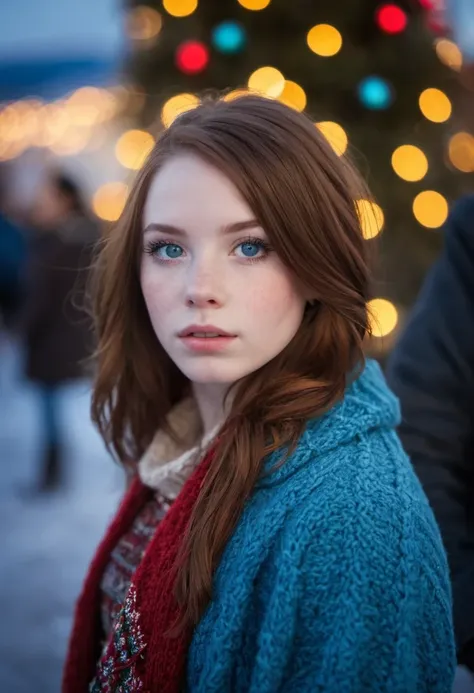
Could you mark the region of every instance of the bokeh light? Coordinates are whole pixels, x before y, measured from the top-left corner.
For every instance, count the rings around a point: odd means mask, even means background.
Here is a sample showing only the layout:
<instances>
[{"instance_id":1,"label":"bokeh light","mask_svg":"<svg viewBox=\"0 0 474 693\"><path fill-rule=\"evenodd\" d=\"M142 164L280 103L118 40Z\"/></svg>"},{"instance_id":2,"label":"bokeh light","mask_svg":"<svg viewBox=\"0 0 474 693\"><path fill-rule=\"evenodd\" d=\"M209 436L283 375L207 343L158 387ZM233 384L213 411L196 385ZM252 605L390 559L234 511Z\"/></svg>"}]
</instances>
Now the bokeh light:
<instances>
[{"instance_id":1,"label":"bokeh light","mask_svg":"<svg viewBox=\"0 0 474 693\"><path fill-rule=\"evenodd\" d=\"M430 121L439 123L444 122L451 116L452 108L451 102L444 92L436 88L428 88L421 93L419 99L419 107L424 116Z\"/></svg>"},{"instance_id":2,"label":"bokeh light","mask_svg":"<svg viewBox=\"0 0 474 693\"><path fill-rule=\"evenodd\" d=\"M415 198L413 204L413 213L417 221L423 226L430 228L438 228L443 225L447 218L449 209L447 201L440 193L430 190L419 193Z\"/></svg>"},{"instance_id":3,"label":"bokeh light","mask_svg":"<svg viewBox=\"0 0 474 693\"><path fill-rule=\"evenodd\" d=\"M322 133L334 150L339 156L343 155L346 151L348 146L348 138L346 133L342 126L335 122L331 121L322 121L315 124Z\"/></svg>"},{"instance_id":4,"label":"bokeh light","mask_svg":"<svg viewBox=\"0 0 474 693\"><path fill-rule=\"evenodd\" d=\"M398 321L398 312L394 304L389 300L382 298L373 298L367 305L369 316L369 320L373 337L382 338L390 334L396 328Z\"/></svg>"},{"instance_id":5,"label":"bokeh light","mask_svg":"<svg viewBox=\"0 0 474 693\"><path fill-rule=\"evenodd\" d=\"M36 141L36 145L42 147L49 147L60 140L66 133L70 125L70 121L66 107L60 102L46 104L39 110L40 127Z\"/></svg>"},{"instance_id":6,"label":"bokeh light","mask_svg":"<svg viewBox=\"0 0 474 693\"><path fill-rule=\"evenodd\" d=\"M68 127L61 137L55 140L50 146L50 150L58 156L72 156L77 154L84 150L90 139L91 135L90 131L83 128L72 127Z\"/></svg>"},{"instance_id":7,"label":"bokeh light","mask_svg":"<svg viewBox=\"0 0 474 693\"><path fill-rule=\"evenodd\" d=\"M393 89L389 83L384 79L375 75L364 78L359 84L358 89L358 95L360 100L365 107L372 110L382 110L388 108L391 104L393 100Z\"/></svg>"},{"instance_id":8,"label":"bokeh light","mask_svg":"<svg viewBox=\"0 0 474 693\"><path fill-rule=\"evenodd\" d=\"M391 34L403 32L407 25L407 15L397 4L384 4L376 10L376 21L380 28L385 32Z\"/></svg>"},{"instance_id":9,"label":"bokeh light","mask_svg":"<svg viewBox=\"0 0 474 693\"><path fill-rule=\"evenodd\" d=\"M452 69L458 71L461 69L463 62L462 54L458 46L451 40L444 38L437 38L434 44L436 53L440 61Z\"/></svg>"},{"instance_id":10,"label":"bokeh light","mask_svg":"<svg viewBox=\"0 0 474 693\"><path fill-rule=\"evenodd\" d=\"M249 10L257 11L265 9L270 4L271 0L238 0L239 4L246 9Z\"/></svg>"},{"instance_id":11,"label":"bokeh light","mask_svg":"<svg viewBox=\"0 0 474 693\"><path fill-rule=\"evenodd\" d=\"M118 182L110 182L103 185L97 190L92 199L92 206L95 213L100 219L111 222L117 221L122 213L125 205L128 194L128 188L125 183L117 181Z\"/></svg>"},{"instance_id":12,"label":"bokeh light","mask_svg":"<svg viewBox=\"0 0 474 693\"><path fill-rule=\"evenodd\" d=\"M0 140L0 161L3 162L8 161L14 159L22 154L27 146L25 142L19 140L15 141L10 141Z\"/></svg>"},{"instance_id":13,"label":"bokeh light","mask_svg":"<svg viewBox=\"0 0 474 693\"><path fill-rule=\"evenodd\" d=\"M94 87L86 86L75 91L67 100L65 104L71 124L86 127L108 120L115 115L117 106L115 97L108 91Z\"/></svg>"},{"instance_id":14,"label":"bokeh light","mask_svg":"<svg viewBox=\"0 0 474 693\"><path fill-rule=\"evenodd\" d=\"M197 8L198 4L198 0L163 0L163 8L171 15L175 17L185 17L191 15Z\"/></svg>"},{"instance_id":15,"label":"bokeh light","mask_svg":"<svg viewBox=\"0 0 474 693\"><path fill-rule=\"evenodd\" d=\"M115 150L116 156L120 164L129 169L137 170L141 167L154 146L155 140L151 134L142 130L134 129L126 132L121 136L117 142Z\"/></svg>"},{"instance_id":16,"label":"bokeh light","mask_svg":"<svg viewBox=\"0 0 474 693\"><path fill-rule=\"evenodd\" d=\"M160 33L162 26L162 17L156 10L148 6L140 5L130 10L127 17L126 24L127 35L133 40L140 41L149 41L155 38Z\"/></svg>"},{"instance_id":17,"label":"bokeh light","mask_svg":"<svg viewBox=\"0 0 474 693\"><path fill-rule=\"evenodd\" d=\"M355 202L357 212L360 222L363 235L366 240L374 239L382 230L384 223L384 216L383 211L379 205L372 201L364 199L360 199Z\"/></svg>"},{"instance_id":18,"label":"bokeh light","mask_svg":"<svg viewBox=\"0 0 474 693\"><path fill-rule=\"evenodd\" d=\"M39 106L38 102L24 100L9 104L0 111L0 158L4 161L15 158L21 154L30 146L35 143L38 133L40 121L38 116Z\"/></svg>"},{"instance_id":19,"label":"bokeh light","mask_svg":"<svg viewBox=\"0 0 474 693\"><path fill-rule=\"evenodd\" d=\"M285 79L282 73L274 67L264 66L254 71L250 76L248 80L248 87L251 91L255 91L268 97L275 98L279 97L282 93L285 86Z\"/></svg>"},{"instance_id":20,"label":"bokeh light","mask_svg":"<svg viewBox=\"0 0 474 693\"><path fill-rule=\"evenodd\" d=\"M176 53L176 64L179 70L185 74L196 74L205 69L209 61L209 52L207 46L202 42L194 40L190 40L182 43L178 46Z\"/></svg>"},{"instance_id":21,"label":"bokeh light","mask_svg":"<svg viewBox=\"0 0 474 693\"><path fill-rule=\"evenodd\" d=\"M239 98L243 96L249 95L250 92L246 89L242 88L237 88L239 89L235 89L228 92L222 96L222 100L227 101L231 101L235 99Z\"/></svg>"},{"instance_id":22,"label":"bokeh light","mask_svg":"<svg viewBox=\"0 0 474 693\"><path fill-rule=\"evenodd\" d=\"M193 94L189 93L182 93L172 97L166 101L162 108L161 115L161 121L165 127L169 127L174 120L181 114L193 109L199 104L199 98Z\"/></svg>"},{"instance_id":23,"label":"bokeh light","mask_svg":"<svg viewBox=\"0 0 474 693\"><path fill-rule=\"evenodd\" d=\"M401 178L407 181L419 181L425 176L428 170L428 161L426 156L421 149L413 145L403 145L395 149L392 155L391 160L392 166L396 174Z\"/></svg>"},{"instance_id":24,"label":"bokeh light","mask_svg":"<svg viewBox=\"0 0 474 693\"><path fill-rule=\"evenodd\" d=\"M281 102L293 108L298 111L302 111L305 109L307 102L307 97L303 88L295 82L290 80L286 80L283 90L279 97L278 97Z\"/></svg>"},{"instance_id":25,"label":"bokeh light","mask_svg":"<svg viewBox=\"0 0 474 693\"><path fill-rule=\"evenodd\" d=\"M311 28L307 35L307 44L311 51L320 56L325 57L330 57L335 55L341 50L342 44L342 37L339 31L334 26L327 24L319 24Z\"/></svg>"},{"instance_id":26,"label":"bokeh light","mask_svg":"<svg viewBox=\"0 0 474 693\"><path fill-rule=\"evenodd\" d=\"M245 28L237 21L227 20L229 21L223 21L214 28L212 34L212 41L215 48L221 52L227 54L233 54L238 52L244 47L246 40Z\"/></svg>"},{"instance_id":27,"label":"bokeh light","mask_svg":"<svg viewBox=\"0 0 474 693\"><path fill-rule=\"evenodd\" d=\"M474 138L470 133L464 132L458 132L451 137L448 144L448 154L451 164L460 171L467 173L474 172Z\"/></svg>"}]
</instances>

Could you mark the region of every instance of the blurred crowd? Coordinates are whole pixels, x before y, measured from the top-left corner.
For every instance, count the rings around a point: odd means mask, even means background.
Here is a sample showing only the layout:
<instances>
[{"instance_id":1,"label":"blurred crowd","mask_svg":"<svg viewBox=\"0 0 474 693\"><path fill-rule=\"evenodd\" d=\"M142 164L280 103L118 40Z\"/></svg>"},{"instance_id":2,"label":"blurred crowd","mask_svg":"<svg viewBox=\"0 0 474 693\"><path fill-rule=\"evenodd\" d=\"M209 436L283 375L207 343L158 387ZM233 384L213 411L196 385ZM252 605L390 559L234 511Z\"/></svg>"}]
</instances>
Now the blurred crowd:
<instances>
[{"instance_id":1,"label":"blurred crowd","mask_svg":"<svg viewBox=\"0 0 474 693\"><path fill-rule=\"evenodd\" d=\"M99 237L98 223L87 207L79 184L71 177L60 171L48 171L38 187L30 208L20 214L9 206L9 189L6 175L0 181L0 352L6 349L8 341L13 340L21 346L23 375L33 383L36 391L44 445L38 456L38 474L31 487L22 491L29 493L51 491L61 486L64 469L62 434L59 421L58 394L65 383L83 377L88 367L87 360L93 349L91 324L87 309L87 271L93 259L93 249Z\"/></svg>"}]
</instances>

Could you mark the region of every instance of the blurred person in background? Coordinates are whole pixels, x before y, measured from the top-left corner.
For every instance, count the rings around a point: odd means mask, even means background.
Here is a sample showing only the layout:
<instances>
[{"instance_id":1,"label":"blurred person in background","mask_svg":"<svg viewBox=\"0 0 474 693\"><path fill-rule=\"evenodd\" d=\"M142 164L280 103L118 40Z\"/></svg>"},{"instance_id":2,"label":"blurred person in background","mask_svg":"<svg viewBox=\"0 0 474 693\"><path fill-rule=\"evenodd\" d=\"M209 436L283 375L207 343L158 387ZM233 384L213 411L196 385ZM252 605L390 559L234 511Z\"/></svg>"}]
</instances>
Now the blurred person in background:
<instances>
[{"instance_id":1,"label":"blurred person in background","mask_svg":"<svg viewBox=\"0 0 474 693\"><path fill-rule=\"evenodd\" d=\"M275 100L247 95L230 101L206 102L179 117L166 129L137 177L121 219L104 244L97 268L94 300L99 343L91 413L105 441L121 461L134 460L134 479L92 563L78 602L63 680L63 693L136 692L243 693L348 692L450 693L455 665L449 573L441 537L427 500L396 434L400 410L376 362L364 359L363 344L369 325L370 274L367 247L353 200L369 194L346 158L339 158L309 117Z\"/></svg>"},{"instance_id":2,"label":"blurred person in background","mask_svg":"<svg viewBox=\"0 0 474 693\"><path fill-rule=\"evenodd\" d=\"M390 358L387 369L388 382L401 400L402 422L399 431L405 448L413 463L430 501L441 529L450 564L454 602L454 617L459 663L474 673L474 195L460 200L452 210L445 227L445 245L442 253L426 281L403 334ZM474 678L466 672L458 672L459 686L455 690L474 691Z\"/></svg>"},{"instance_id":3,"label":"blurred person in background","mask_svg":"<svg viewBox=\"0 0 474 693\"><path fill-rule=\"evenodd\" d=\"M42 417L41 431L44 436L44 446L36 488L39 492L57 489L62 484L64 469L62 435L58 406L58 397L62 385L85 376L86 371L84 362L91 353L92 345L91 327L85 309L85 288L94 246L99 237L98 226L85 204L79 186L70 176L58 172L49 174L41 185L32 209L31 220L35 229L29 251L29 261L26 283L25 308L21 322L26 351L26 374L38 387Z\"/></svg>"}]
</instances>

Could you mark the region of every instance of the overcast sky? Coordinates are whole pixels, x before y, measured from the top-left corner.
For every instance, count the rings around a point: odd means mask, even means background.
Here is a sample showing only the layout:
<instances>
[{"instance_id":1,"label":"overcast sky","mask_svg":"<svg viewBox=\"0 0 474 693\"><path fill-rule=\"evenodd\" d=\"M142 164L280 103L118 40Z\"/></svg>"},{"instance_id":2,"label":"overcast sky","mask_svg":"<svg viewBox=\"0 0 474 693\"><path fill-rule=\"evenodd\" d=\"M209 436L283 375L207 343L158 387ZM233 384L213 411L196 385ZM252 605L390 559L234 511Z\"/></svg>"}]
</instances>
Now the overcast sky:
<instances>
[{"instance_id":1,"label":"overcast sky","mask_svg":"<svg viewBox=\"0 0 474 693\"><path fill-rule=\"evenodd\" d=\"M37 55L65 57L80 54L108 57L113 57L119 53L122 45L122 21L119 0L2 0L0 4L0 61L23 58L28 59Z\"/></svg>"}]
</instances>

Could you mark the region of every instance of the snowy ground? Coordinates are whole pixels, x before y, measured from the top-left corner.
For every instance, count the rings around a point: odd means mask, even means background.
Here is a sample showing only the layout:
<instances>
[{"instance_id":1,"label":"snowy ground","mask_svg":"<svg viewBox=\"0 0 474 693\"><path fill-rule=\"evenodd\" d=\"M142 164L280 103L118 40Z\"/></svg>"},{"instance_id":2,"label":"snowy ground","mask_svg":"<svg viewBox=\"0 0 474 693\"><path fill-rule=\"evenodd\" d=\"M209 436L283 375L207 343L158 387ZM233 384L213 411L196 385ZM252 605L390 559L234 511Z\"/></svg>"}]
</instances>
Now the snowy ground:
<instances>
[{"instance_id":1,"label":"snowy ground","mask_svg":"<svg viewBox=\"0 0 474 693\"><path fill-rule=\"evenodd\" d=\"M62 416L67 438L67 488L57 494L39 498L26 498L18 490L34 482L41 441L34 391L18 377L19 352L5 346L0 335L0 661L0 693L59 693L61 671L71 623L73 605L93 551L120 498L123 485L122 473L107 455L97 434L88 420L89 392L87 384L83 383L68 387L62 395Z\"/></svg>"}]
</instances>

